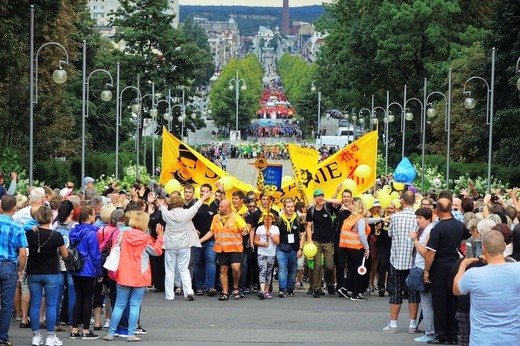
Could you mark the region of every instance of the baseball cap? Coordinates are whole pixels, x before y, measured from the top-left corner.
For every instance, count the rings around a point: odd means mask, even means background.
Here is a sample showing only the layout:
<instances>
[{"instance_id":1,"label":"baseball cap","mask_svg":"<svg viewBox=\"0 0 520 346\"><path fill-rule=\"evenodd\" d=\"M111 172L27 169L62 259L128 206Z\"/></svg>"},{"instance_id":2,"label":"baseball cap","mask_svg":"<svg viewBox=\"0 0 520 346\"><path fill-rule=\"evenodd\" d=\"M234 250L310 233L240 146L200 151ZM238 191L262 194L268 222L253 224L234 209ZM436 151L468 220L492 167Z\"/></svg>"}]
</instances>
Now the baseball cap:
<instances>
[{"instance_id":1,"label":"baseball cap","mask_svg":"<svg viewBox=\"0 0 520 346\"><path fill-rule=\"evenodd\" d=\"M315 193L313 194L315 197L320 195L324 195L324 191L321 189L317 189L313 192Z\"/></svg>"},{"instance_id":2,"label":"baseball cap","mask_svg":"<svg viewBox=\"0 0 520 346\"><path fill-rule=\"evenodd\" d=\"M95 181L92 177L88 177L88 176L83 179L83 184L85 185L87 184Z\"/></svg>"}]
</instances>

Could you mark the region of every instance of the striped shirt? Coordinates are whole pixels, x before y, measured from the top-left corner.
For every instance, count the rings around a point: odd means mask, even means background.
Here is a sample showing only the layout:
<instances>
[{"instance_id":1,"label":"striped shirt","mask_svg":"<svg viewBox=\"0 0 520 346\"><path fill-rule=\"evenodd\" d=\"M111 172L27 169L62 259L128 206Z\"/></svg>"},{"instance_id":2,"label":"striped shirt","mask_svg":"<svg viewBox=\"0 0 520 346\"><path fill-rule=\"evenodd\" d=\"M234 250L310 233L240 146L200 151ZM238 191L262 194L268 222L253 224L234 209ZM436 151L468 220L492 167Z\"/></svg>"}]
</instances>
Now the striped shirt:
<instances>
[{"instance_id":1,"label":"striped shirt","mask_svg":"<svg viewBox=\"0 0 520 346\"><path fill-rule=\"evenodd\" d=\"M388 233L392 240L390 259L390 262L393 267L398 270L406 270L411 268L412 264L412 258L413 242L409 240L409 232L417 230L416 216L412 208L408 207L390 217L390 221Z\"/></svg>"},{"instance_id":2,"label":"striped shirt","mask_svg":"<svg viewBox=\"0 0 520 346\"><path fill-rule=\"evenodd\" d=\"M26 237L25 231L23 230L22 226L15 222L11 217L2 214L0 217L0 261L10 261L14 263L18 263L19 249L22 248L28 248L28 243Z\"/></svg>"}]
</instances>

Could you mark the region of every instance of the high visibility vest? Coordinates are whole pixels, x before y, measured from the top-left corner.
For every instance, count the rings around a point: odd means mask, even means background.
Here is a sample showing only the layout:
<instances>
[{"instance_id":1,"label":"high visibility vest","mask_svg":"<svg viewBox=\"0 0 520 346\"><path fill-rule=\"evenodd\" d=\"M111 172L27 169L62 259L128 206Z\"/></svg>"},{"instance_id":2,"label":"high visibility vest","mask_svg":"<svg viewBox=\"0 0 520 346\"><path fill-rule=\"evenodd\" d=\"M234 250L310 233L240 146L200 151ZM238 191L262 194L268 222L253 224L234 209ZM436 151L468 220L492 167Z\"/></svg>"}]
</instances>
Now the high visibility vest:
<instances>
[{"instance_id":1,"label":"high visibility vest","mask_svg":"<svg viewBox=\"0 0 520 346\"><path fill-rule=\"evenodd\" d=\"M214 251L218 253L227 252L225 253L234 252L243 252L242 234L240 228L239 230L236 221L237 217L236 213L232 212L224 223L220 215L215 215L214 217L212 230L213 230L215 242L214 247Z\"/></svg>"},{"instance_id":2,"label":"high visibility vest","mask_svg":"<svg viewBox=\"0 0 520 346\"><path fill-rule=\"evenodd\" d=\"M345 248L356 249L363 249L364 247L360 240L358 231L354 229L356 224L363 216L351 216L344 221L341 230L339 243L339 247ZM368 236L370 233L370 228L368 224L369 223L365 223L365 234Z\"/></svg>"}]
</instances>

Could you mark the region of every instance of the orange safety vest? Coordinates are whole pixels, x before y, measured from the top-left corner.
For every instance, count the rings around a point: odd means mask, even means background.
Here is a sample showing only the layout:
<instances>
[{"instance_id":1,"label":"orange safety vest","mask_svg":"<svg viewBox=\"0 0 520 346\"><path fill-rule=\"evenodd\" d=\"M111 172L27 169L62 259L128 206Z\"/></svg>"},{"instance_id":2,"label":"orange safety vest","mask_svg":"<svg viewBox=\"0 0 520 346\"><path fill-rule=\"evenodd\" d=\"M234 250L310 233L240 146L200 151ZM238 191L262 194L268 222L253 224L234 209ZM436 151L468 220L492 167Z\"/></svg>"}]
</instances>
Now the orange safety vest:
<instances>
[{"instance_id":1,"label":"orange safety vest","mask_svg":"<svg viewBox=\"0 0 520 346\"><path fill-rule=\"evenodd\" d=\"M339 243L339 247L345 248L356 249L363 249L364 247L360 240L357 230L355 230L355 226L362 216L349 216L342 224ZM364 233L368 236L370 233L370 229L369 224L365 223L366 228Z\"/></svg>"},{"instance_id":2,"label":"orange safety vest","mask_svg":"<svg viewBox=\"0 0 520 346\"><path fill-rule=\"evenodd\" d=\"M241 231L238 229L236 221L237 217L236 213L232 212L224 223L220 215L215 215L213 221L213 226L212 228L214 235L215 242L214 247L214 251L218 253L227 252L225 253L234 252L243 252L243 248L242 235Z\"/></svg>"}]
</instances>

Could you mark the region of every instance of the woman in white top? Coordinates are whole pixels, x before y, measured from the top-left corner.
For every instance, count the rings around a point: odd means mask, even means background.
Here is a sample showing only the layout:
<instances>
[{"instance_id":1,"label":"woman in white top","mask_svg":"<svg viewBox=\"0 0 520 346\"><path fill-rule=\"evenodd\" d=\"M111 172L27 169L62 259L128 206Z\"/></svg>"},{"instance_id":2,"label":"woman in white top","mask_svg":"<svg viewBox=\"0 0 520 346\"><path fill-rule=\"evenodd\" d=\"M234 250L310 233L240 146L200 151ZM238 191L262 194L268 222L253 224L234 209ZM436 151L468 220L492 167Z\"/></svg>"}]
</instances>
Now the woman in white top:
<instances>
[{"instance_id":1,"label":"woman in white top","mask_svg":"<svg viewBox=\"0 0 520 346\"><path fill-rule=\"evenodd\" d=\"M425 261L424 257L427 251L426 246L429 240L430 232L433 227L432 220L432 210L429 208L420 208L415 213L418 226L417 231L409 233L410 238L413 242L416 250L413 266L424 270L425 265ZM434 317L431 292L428 288L420 292L421 302L421 308L422 308L425 331L424 330L425 335L414 339L416 341L425 342L434 338L435 334L434 327Z\"/></svg>"},{"instance_id":2,"label":"woman in white top","mask_svg":"<svg viewBox=\"0 0 520 346\"><path fill-rule=\"evenodd\" d=\"M272 296L269 292L269 287L274 267L276 252L276 247L280 242L280 235L279 228L275 225L273 225L273 221L274 215L267 213L263 215L263 222L265 223L257 228L255 234L254 243L257 247L259 274L260 291L258 293L258 297L261 299L272 299Z\"/></svg>"},{"instance_id":3,"label":"woman in white top","mask_svg":"<svg viewBox=\"0 0 520 346\"><path fill-rule=\"evenodd\" d=\"M190 301L194 301L194 292L192 288L191 276L188 268L190 260L192 246L201 247L197 232L193 224L192 219L202 204L211 197L211 192L205 193L193 206L188 209L183 208L184 204L179 192L174 192L171 197L170 203L171 209L169 211L163 199L157 199L157 205L161 211L162 217L166 224L163 240L164 241L165 271L165 300L174 300L174 287L175 269L178 268L182 283L185 298Z\"/></svg>"}]
</instances>

